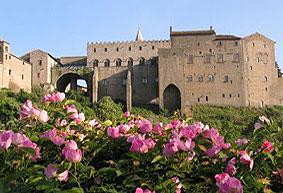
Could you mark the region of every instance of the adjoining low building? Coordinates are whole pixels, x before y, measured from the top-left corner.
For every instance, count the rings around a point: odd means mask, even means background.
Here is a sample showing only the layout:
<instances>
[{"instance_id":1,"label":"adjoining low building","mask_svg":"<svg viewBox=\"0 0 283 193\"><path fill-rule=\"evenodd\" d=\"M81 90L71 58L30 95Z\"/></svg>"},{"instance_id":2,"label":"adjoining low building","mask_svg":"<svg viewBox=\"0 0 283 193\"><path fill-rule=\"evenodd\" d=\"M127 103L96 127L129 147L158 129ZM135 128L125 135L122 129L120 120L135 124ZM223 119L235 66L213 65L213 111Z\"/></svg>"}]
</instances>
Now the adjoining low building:
<instances>
[{"instance_id":1,"label":"adjoining low building","mask_svg":"<svg viewBox=\"0 0 283 193\"><path fill-rule=\"evenodd\" d=\"M32 66L30 63L23 60L11 53L11 48L9 43L3 40L0 40L0 88L9 88L13 90L18 91L21 89L30 92L32 87L32 77L31 79L32 73Z\"/></svg>"}]
</instances>

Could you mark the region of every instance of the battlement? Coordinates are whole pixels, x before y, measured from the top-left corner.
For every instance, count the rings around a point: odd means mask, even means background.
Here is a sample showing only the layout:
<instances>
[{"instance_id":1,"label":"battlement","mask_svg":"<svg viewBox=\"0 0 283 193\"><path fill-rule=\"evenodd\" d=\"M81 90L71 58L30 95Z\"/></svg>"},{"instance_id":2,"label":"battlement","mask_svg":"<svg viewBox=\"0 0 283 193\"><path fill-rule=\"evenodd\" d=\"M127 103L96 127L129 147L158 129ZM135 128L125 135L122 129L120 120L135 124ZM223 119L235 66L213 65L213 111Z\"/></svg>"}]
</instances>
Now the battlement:
<instances>
[{"instance_id":1,"label":"battlement","mask_svg":"<svg viewBox=\"0 0 283 193\"><path fill-rule=\"evenodd\" d=\"M169 44L170 42L170 40L147 40L143 41L121 41L105 42L88 42L87 45L90 46L94 46L92 45L99 46L115 46L130 45L134 45L151 44Z\"/></svg>"}]
</instances>

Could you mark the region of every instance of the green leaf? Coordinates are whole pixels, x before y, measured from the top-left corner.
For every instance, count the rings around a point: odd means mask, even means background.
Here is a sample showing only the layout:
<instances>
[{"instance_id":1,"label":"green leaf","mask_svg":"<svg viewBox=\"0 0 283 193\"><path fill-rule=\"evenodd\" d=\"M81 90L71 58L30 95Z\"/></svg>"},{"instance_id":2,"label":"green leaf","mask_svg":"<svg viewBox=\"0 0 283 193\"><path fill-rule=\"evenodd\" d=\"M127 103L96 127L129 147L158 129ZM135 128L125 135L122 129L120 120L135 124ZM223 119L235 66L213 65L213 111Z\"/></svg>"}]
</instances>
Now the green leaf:
<instances>
[{"instance_id":1,"label":"green leaf","mask_svg":"<svg viewBox=\"0 0 283 193\"><path fill-rule=\"evenodd\" d=\"M112 125L112 121L108 120L107 120L101 124L103 124L103 125L107 127L107 126L111 126Z\"/></svg>"},{"instance_id":2,"label":"green leaf","mask_svg":"<svg viewBox=\"0 0 283 193\"><path fill-rule=\"evenodd\" d=\"M38 177L31 180L31 183L35 183L43 179L43 177L41 176Z\"/></svg>"},{"instance_id":3,"label":"green leaf","mask_svg":"<svg viewBox=\"0 0 283 193\"><path fill-rule=\"evenodd\" d=\"M163 158L161 155L157 155L156 158L155 156L151 163L155 163L159 161Z\"/></svg>"},{"instance_id":4,"label":"green leaf","mask_svg":"<svg viewBox=\"0 0 283 193\"><path fill-rule=\"evenodd\" d=\"M76 187L74 188L62 191L62 193L84 193L84 190L80 188Z\"/></svg>"}]
</instances>

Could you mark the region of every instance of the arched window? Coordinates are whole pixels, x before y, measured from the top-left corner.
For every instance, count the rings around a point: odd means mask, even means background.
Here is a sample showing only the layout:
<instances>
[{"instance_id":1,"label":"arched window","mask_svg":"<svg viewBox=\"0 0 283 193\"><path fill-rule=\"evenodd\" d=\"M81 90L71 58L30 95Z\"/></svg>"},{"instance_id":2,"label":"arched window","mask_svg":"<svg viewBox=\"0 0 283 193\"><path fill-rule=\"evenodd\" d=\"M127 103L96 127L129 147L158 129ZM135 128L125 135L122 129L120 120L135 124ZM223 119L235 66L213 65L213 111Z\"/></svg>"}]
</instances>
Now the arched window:
<instances>
[{"instance_id":1,"label":"arched window","mask_svg":"<svg viewBox=\"0 0 283 193\"><path fill-rule=\"evenodd\" d=\"M198 77L198 82L203 82L203 77L204 76L200 75Z\"/></svg>"},{"instance_id":2,"label":"arched window","mask_svg":"<svg viewBox=\"0 0 283 193\"><path fill-rule=\"evenodd\" d=\"M146 64L145 63L145 58L141 57L139 60L139 64L142 65Z\"/></svg>"},{"instance_id":3,"label":"arched window","mask_svg":"<svg viewBox=\"0 0 283 193\"><path fill-rule=\"evenodd\" d=\"M134 66L133 65L133 60L134 59L130 58L128 60L128 67Z\"/></svg>"},{"instance_id":4,"label":"arched window","mask_svg":"<svg viewBox=\"0 0 283 193\"><path fill-rule=\"evenodd\" d=\"M106 67L110 67L110 60L108 59L107 58L104 62L104 66Z\"/></svg>"},{"instance_id":5,"label":"arched window","mask_svg":"<svg viewBox=\"0 0 283 193\"><path fill-rule=\"evenodd\" d=\"M190 75L187 76L187 81L190 82L194 81L193 80L192 76Z\"/></svg>"},{"instance_id":6,"label":"arched window","mask_svg":"<svg viewBox=\"0 0 283 193\"><path fill-rule=\"evenodd\" d=\"M116 60L116 66L121 66L122 62L123 61L119 58L117 59Z\"/></svg>"},{"instance_id":7,"label":"arched window","mask_svg":"<svg viewBox=\"0 0 283 193\"><path fill-rule=\"evenodd\" d=\"M96 48L92 49L94 50L94 53L96 53Z\"/></svg>"},{"instance_id":8,"label":"arched window","mask_svg":"<svg viewBox=\"0 0 283 193\"><path fill-rule=\"evenodd\" d=\"M96 58L93 62L93 67L98 67L99 62Z\"/></svg>"},{"instance_id":9,"label":"arched window","mask_svg":"<svg viewBox=\"0 0 283 193\"><path fill-rule=\"evenodd\" d=\"M214 80L214 76L212 75L208 75L208 80L209 82L213 82Z\"/></svg>"}]
</instances>

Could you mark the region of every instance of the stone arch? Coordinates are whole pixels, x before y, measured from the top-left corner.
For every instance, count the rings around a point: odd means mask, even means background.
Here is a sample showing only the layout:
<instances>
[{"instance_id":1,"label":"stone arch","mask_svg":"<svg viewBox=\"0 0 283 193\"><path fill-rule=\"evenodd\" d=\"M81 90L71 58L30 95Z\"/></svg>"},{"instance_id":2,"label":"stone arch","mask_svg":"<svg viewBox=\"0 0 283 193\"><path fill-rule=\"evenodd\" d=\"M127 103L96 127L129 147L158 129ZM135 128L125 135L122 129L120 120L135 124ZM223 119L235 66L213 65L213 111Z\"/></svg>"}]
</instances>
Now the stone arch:
<instances>
[{"instance_id":1,"label":"stone arch","mask_svg":"<svg viewBox=\"0 0 283 193\"><path fill-rule=\"evenodd\" d=\"M173 85L175 84L169 84L165 89L163 93L163 104L164 108L169 110L170 111L174 111L180 109L181 109L181 93L177 86Z\"/></svg>"},{"instance_id":2,"label":"stone arch","mask_svg":"<svg viewBox=\"0 0 283 193\"><path fill-rule=\"evenodd\" d=\"M70 73L66 73L60 76L56 82L56 87L59 92L66 92L66 88L70 85L70 90L75 90L85 92L85 94L90 95L91 86L88 79L87 78L82 76L78 74L73 72L68 72ZM77 81L79 80L84 80L86 83L87 90L85 91L81 88L78 86Z\"/></svg>"}]
</instances>

